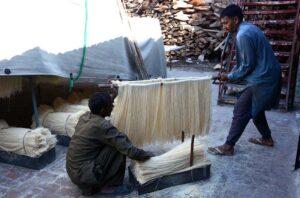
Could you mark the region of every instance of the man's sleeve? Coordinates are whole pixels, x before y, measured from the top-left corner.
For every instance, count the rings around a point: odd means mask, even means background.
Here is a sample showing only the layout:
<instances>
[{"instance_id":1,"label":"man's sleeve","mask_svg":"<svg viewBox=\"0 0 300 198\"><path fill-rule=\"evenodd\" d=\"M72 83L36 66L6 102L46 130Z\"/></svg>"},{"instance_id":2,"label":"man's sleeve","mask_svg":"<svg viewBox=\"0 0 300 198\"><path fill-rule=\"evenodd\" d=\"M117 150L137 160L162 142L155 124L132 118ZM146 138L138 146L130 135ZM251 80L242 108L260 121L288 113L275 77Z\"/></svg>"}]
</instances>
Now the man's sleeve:
<instances>
[{"instance_id":1,"label":"man's sleeve","mask_svg":"<svg viewBox=\"0 0 300 198\"><path fill-rule=\"evenodd\" d=\"M110 124L106 123L101 126L103 133L98 133L97 136L99 140L100 141L105 144L115 148L120 152L125 155L132 159L137 160L142 160L149 159L149 157L148 153L143 150L133 146L127 135L121 132L116 128Z\"/></svg>"},{"instance_id":2,"label":"man's sleeve","mask_svg":"<svg viewBox=\"0 0 300 198\"><path fill-rule=\"evenodd\" d=\"M235 66L231 73L229 74L228 75L228 79L231 80L238 80L242 79L253 71L255 67L256 63L256 50L254 46L255 46L252 39L247 35L241 35L237 40L236 44L237 46L240 59L240 65Z\"/></svg>"}]
</instances>

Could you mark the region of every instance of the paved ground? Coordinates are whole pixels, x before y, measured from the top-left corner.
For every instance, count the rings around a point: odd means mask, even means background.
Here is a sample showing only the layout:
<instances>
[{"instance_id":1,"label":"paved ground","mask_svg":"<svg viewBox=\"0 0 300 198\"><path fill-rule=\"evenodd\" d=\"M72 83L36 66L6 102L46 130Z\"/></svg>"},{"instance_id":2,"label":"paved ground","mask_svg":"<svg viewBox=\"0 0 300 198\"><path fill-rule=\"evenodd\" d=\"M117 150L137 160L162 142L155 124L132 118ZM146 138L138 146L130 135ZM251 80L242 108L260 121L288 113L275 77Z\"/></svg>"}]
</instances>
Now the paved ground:
<instances>
[{"instance_id":1,"label":"paved ground","mask_svg":"<svg viewBox=\"0 0 300 198\"><path fill-rule=\"evenodd\" d=\"M208 155L212 163L211 176L208 180L177 186L147 194L139 197L193 197L216 198L220 197L257 198L271 197L286 198L300 198L300 171L293 171L294 167L300 124L300 110L288 113L281 111L272 111L267 113L267 118L269 122L276 144L274 148L267 148L250 144L247 139L258 134L253 124L249 124L236 147L236 155L229 157L223 157ZM70 181L65 170L65 158L67 147L56 146L56 160L45 168L39 171L24 168L0 163L0 197L8 197L12 198L19 197L82 197L79 190ZM216 104L217 90L217 86L213 84L213 92L212 121L211 130L207 138L207 145L212 146L222 144L227 134L232 115L232 106L219 106ZM183 71L178 69L172 69L169 73L169 77L184 76L198 76L208 74L207 72L202 72L192 69ZM137 191L135 191L126 197L138 197ZM94 197L102 197L98 195Z\"/></svg>"}]
</instances>

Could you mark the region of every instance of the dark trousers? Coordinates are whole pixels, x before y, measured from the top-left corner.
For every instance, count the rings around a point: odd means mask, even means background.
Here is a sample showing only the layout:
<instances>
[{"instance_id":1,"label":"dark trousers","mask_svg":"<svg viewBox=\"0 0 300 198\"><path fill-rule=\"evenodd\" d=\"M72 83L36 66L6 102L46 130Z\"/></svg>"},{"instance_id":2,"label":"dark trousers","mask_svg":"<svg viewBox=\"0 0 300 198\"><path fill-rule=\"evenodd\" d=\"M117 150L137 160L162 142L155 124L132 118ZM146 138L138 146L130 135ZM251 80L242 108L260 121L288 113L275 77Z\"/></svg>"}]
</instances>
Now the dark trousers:
<instances>
[{"instance_id":1,"label":"dark trousers","mask_svg":"<svg viewBox=\"0 0 300 198\"><path fill-rule=\"evenodd\" d=\"M234 146L239 139L250 120L252 118L255 125L258 130L262 136L262 138L270 138L271 136L271 132L268 125L265 115L265 111L264 110L258 113L256 117L252 117L252 93L251 88L247 88L240 96L235 104L233 112L233 116L231 126L229 133L227 137L226 144L233 146Z\"/></svg>"},{"instance_id":2,"label":"dark trousers","mask_svg":"<svg viewBox=\"0 0 300 198\"><path fill-rule=\"evenodd\" d=\"M68 173L72 181L85 193L89 194L98 191L101 187L108 186L115 186L122 185L124 179L126 164L126 155L124 155L115 149L108 146L103 148L94 161L88 162L84 164L81 170L81 174L77 175L72 175L69 170ZM68 166L67 169L68 171Z\"/></svg>"}]
</instances>

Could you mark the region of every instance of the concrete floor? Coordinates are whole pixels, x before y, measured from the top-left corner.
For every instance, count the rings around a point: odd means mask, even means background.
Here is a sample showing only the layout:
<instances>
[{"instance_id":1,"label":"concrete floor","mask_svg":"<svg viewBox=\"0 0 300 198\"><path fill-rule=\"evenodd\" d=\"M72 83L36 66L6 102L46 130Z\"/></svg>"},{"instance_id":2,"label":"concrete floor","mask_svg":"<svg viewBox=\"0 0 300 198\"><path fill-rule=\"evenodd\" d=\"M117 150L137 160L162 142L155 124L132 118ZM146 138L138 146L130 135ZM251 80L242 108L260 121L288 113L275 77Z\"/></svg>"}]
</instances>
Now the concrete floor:
<instances>
[{"instance_id":1,"label":"concrete floor","mask_svg":"<svg viewBox=\"0 0 300 198\"><path fill-rule=\"evenodd\" d=\"M178 197L229 198L236 197L241 198L245 197L250 198L254 197L261 198L267 197L290 198L300 198L300 170L293 172L300 125L300 111L286 112L278 110L267 112L267 118L276 143L274 148L267 148L251 144L247 142L248 137L258 136L258 132L252 122L247 127L236 147L236 155L229 157L208 155L212 165L210 179L168 188L141 196L139 197ZM19 197L82 197L77 187L70 182L65 170L65 157L67 148L62 146L56 146L56 160L45 168L39 171L0 163L0 197L14 198ZM207 146L215 146L223 143L226 137L231 121L233 106L219 106L216 104L217 92L217 86L213 85L212 123L210 132L207 138ZM200 76L210 74L209 72L203 72L193 69L186 70L172 69L172 71L168 71L169 77L188 76ZM137 190L125 197L138 197ZM92 197L101 197L99 194Z\"/></svg>"}]
</instances>

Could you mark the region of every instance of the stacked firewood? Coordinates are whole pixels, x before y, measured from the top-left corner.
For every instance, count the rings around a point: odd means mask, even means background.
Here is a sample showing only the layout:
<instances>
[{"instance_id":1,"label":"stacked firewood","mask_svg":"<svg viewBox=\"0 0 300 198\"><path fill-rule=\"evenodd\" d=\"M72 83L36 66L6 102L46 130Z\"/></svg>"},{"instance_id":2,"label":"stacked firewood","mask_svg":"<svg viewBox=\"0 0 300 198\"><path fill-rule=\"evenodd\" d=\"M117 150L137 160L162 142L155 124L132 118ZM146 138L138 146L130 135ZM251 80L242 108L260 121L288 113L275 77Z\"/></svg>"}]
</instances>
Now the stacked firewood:
<instances>
[{"instance_id":1,"label":"stacked firewood","mask_svg":"<svg viewBox=\"0 0 300 198\"><path fill-rule=\"evenodd\" d=\"M171 60L178 59L189 58L202 60L201 59L212 57L217 54L216 52L219 48L220 44L224 39L225 33L222 29L219 18L221 10L226 7L227 3L221 1L218 2L211 0L139 0L125 0L125 3L127 11L130 16L150 17L159 19L163 37L164 45L173 46L173 45L180 46L185 46L179 50L171 51L166 55L173 59Z\"/></svg>"}]
</instances>

